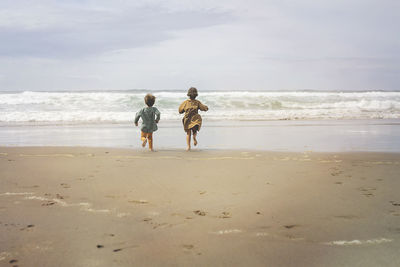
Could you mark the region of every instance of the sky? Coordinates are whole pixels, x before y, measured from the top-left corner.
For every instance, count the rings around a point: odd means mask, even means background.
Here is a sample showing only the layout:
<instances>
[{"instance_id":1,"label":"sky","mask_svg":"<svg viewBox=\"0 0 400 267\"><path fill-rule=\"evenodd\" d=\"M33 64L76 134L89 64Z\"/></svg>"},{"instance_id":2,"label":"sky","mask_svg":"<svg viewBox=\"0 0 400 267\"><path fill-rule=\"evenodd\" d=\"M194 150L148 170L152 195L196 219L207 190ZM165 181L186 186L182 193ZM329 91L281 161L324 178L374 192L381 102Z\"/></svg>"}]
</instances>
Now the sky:
<instances>
[{"instance_id":1,"label":"sky","mask_svg":"<svg viewBox=\"0 0 400 267\"><path fill-rule=\"evenodd\" d=\"M400 2L396 0L263 0L140 0L130 1L124 0L71 0L67 1L55 0L1 0L0 5L0 91L106 90L144 89L155 90L181 90L193 86L205 90L400 90L400 35L398 29L400 22Z\"/></svg>"}]
</instances>

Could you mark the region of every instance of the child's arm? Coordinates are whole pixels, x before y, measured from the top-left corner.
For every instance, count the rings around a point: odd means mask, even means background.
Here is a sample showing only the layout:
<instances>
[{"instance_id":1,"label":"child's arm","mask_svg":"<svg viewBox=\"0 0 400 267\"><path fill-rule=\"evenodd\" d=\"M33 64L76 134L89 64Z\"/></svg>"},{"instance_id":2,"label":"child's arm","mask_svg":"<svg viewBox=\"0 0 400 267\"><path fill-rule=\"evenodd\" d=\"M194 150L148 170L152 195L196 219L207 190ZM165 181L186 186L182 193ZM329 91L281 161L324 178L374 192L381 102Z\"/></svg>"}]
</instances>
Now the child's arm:
<instances>
[{"instance_id":1,"label":"child's arm","mask_svg":"<svg viewBox=\"0 0 400 267\"><path fill-rule=\"evenodd\" d=\"M199 109L202 111L208 111L208 107L207 106L203 104L199 101Z\"/></svg>"},{"instance_id":2,"label":"child's arm","mask_svg":"<svg viewBox=\"0 0 400 267\"><path fill-rule=\"evenodd\" d=\"M160 113L158 109L156 107L155 109L156 118L155 122L158 123L160 119Z\"/></svg>"},{"instance_id":3,"label":"child's arm","mask_svg":"<svg viewBox=\"0 0 400 267\"><path fill-rule=\"evenodd\" d=\"M181 114L185 112L184 106L185 108L186 101L185 101L180 105L179 109L179 113Z\"/></svg>"},{"instance_id":4,"label":"child's arm","mask_svg":"<svg viewBox=\"0 0 400 267\"><path fill-rule=\"evenodd\" d=\"M138 126L138 122L142 114L142 110L141 110L137 112L135 117L135 121L134 122L136 126Z\"/></svg>"}]
</instances>

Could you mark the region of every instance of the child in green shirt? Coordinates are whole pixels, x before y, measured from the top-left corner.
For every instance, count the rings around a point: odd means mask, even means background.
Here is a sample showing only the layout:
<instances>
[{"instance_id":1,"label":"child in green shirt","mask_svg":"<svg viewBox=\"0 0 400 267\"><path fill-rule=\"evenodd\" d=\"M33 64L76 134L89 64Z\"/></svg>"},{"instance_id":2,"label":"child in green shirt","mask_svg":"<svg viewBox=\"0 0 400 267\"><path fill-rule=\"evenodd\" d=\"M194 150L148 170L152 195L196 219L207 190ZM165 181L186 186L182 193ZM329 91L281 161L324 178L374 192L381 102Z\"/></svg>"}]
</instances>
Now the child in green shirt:
<instances>
[{"instance_id":1,"label":"child in green shirt","mask_svg":"<svg viewBox=\"0 0 400 267\"><path fill-rule=\"evenodd\" d=\"M147 94L144 99L147 106L143 108L136 113L135 120L135 125L138 126L138 122L140 118L142 118L141 133L142 147L146 146L147 140L149 143L149 149L153 152L153 132L158 129L157 124L160 119L160 114L159 110L155 107L153 107L156 97L151 94Z\"/></svg>"}]
</instances>

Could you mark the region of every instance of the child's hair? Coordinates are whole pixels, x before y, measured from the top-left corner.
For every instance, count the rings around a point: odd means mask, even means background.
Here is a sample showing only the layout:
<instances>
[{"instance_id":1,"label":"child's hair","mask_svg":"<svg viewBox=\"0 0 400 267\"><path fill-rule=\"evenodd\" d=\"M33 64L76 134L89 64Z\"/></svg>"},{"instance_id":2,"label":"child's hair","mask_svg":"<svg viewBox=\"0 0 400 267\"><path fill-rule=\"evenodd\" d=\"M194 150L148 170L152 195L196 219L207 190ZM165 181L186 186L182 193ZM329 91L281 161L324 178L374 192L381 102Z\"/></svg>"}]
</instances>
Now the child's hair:
<instances>
[{"instance_id":1,"label":"child's hair","mask_svg":"<svg viewBox=\"0 0 400 267\"><path fill-rule=\"evenodd\" d=\"M146 105L150 107L154 105L156 97L155 96L151 94L147 94L144 99L144 100L146 104Z\"/></svg>"},{"instance_id":2,"label":"child's hair","mask_svg":"<svg viewBox=\"0 0 400 267\"><path fill-rule=\"evenodd\" d=\"M197 89L194 87L190 87L192 88L189 88L187 95L188 96L193 100L194 99L198 96Z\"/></svg>"}]
</instances>

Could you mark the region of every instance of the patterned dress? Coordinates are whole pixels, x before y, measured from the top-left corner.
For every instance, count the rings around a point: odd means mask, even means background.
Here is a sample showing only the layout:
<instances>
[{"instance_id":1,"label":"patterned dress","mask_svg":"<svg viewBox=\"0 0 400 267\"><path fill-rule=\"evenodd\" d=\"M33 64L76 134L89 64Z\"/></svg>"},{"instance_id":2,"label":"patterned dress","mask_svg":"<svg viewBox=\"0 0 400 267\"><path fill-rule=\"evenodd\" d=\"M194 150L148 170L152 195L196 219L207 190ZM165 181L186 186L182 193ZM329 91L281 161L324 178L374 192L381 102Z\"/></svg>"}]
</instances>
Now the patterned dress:
<instances>
[{"instance_id":1,"label":"patterned dress","mask_svg":"<svg viewBox=\"0 0 400 267\"><path fill-rule=\"evenodd\" d=\"M198 130L200 130L202 122L202 117L198 114L198 110L204 111L208 111L208 107L197 100L192 100L190 99L185 101L180 105L179 109L179 113L185 113L182 122L183 122L184 130L187 131L195 127L196 126L198 126Z\"/></svg>"}]
</instances>

